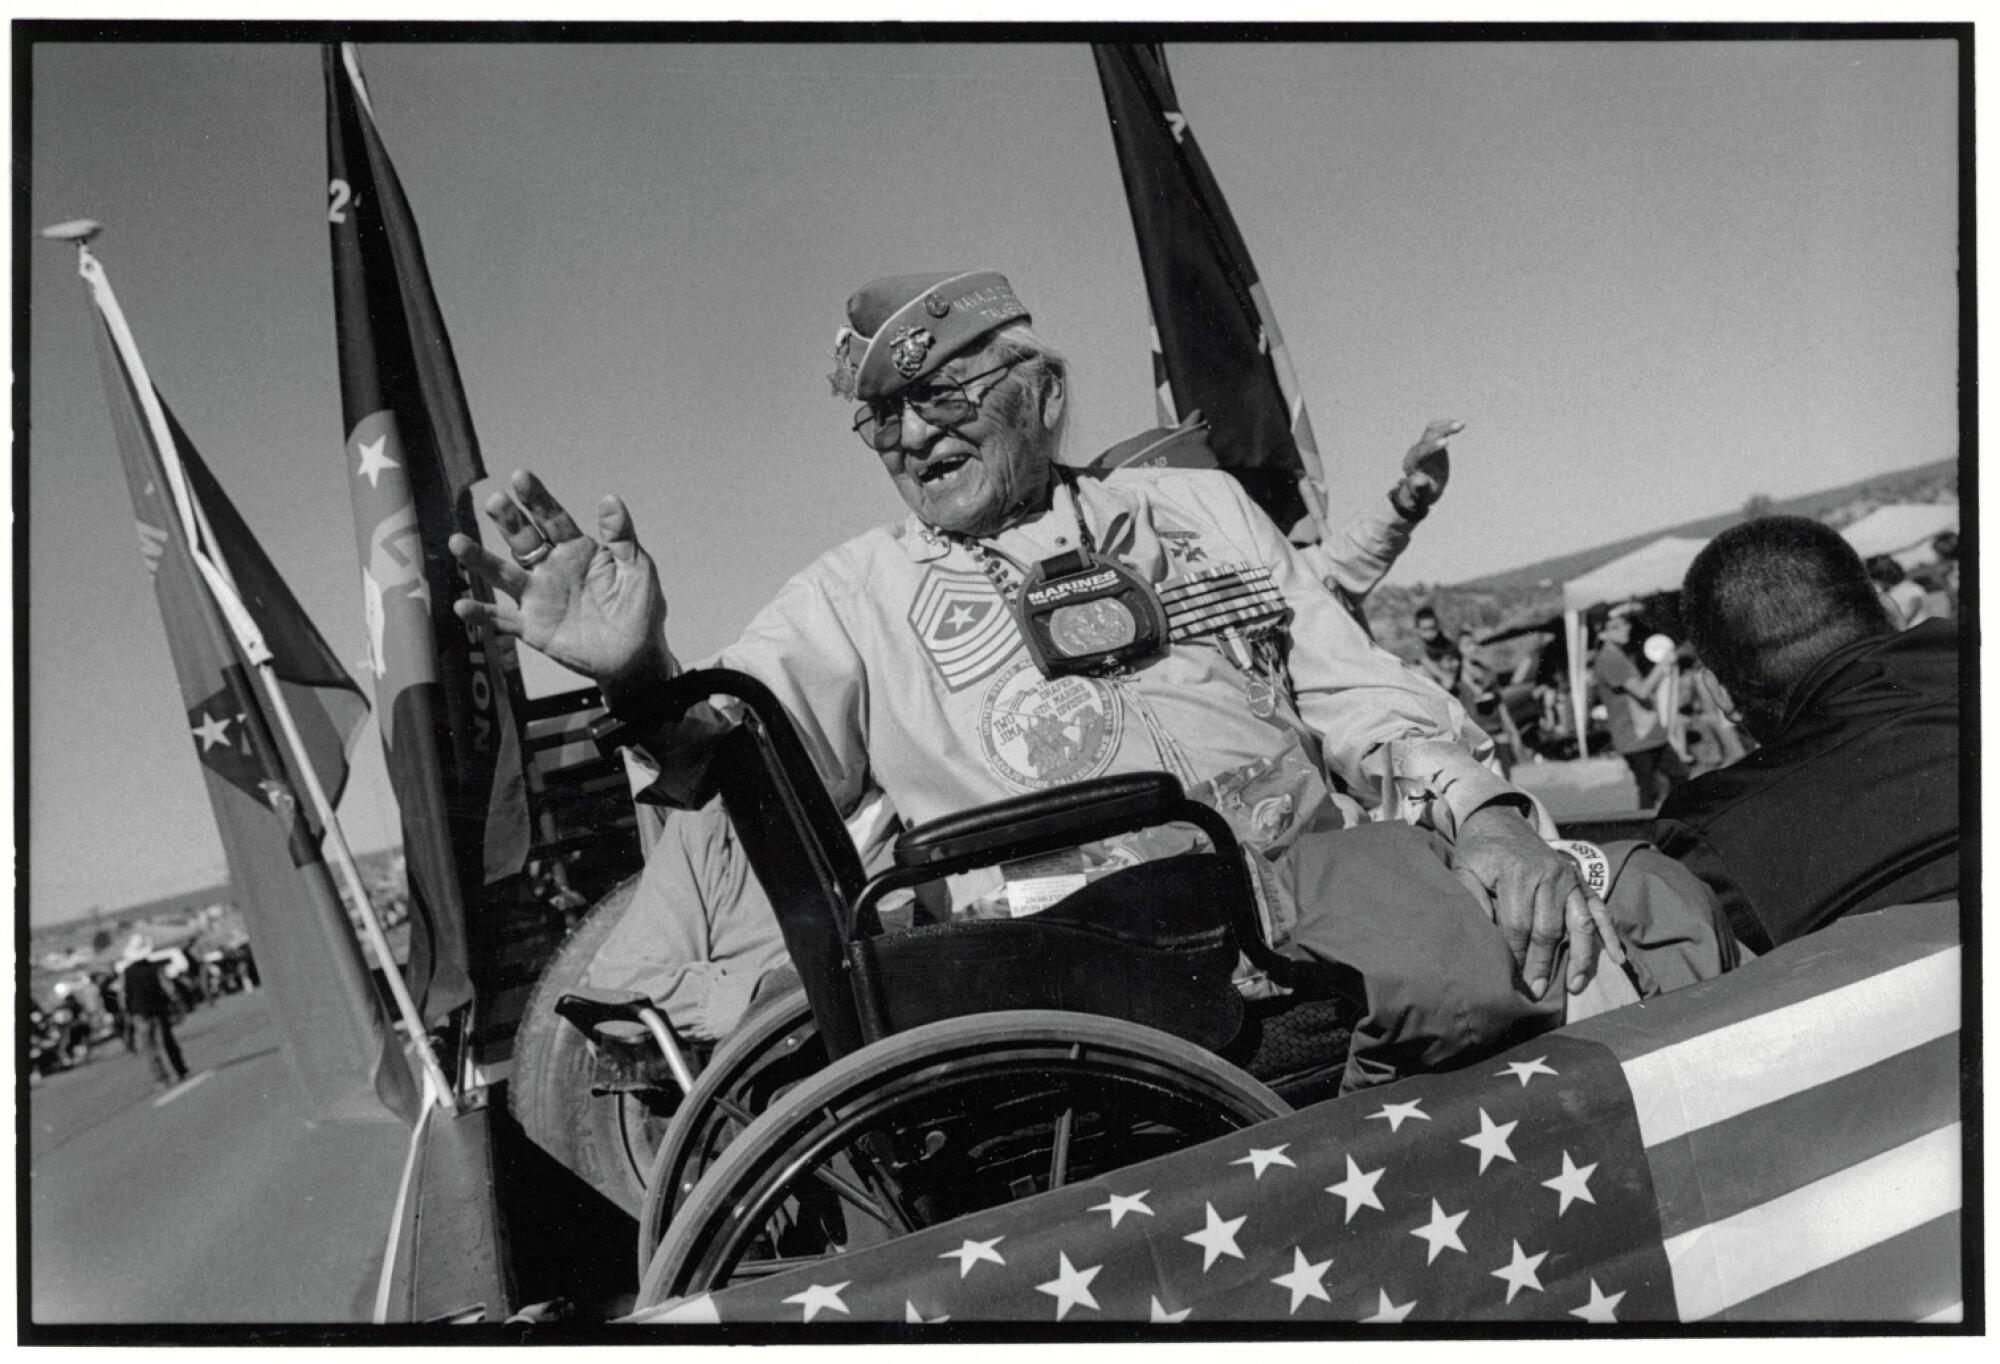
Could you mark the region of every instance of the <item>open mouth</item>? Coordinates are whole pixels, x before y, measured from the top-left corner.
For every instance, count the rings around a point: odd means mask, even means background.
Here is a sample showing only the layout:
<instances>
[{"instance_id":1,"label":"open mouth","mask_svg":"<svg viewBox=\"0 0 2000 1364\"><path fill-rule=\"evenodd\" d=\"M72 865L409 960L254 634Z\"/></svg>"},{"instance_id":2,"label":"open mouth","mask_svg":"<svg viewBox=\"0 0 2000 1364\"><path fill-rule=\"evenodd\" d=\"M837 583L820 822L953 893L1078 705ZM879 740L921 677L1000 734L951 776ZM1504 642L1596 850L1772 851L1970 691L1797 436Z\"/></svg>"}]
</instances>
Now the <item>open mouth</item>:
<instances>
[{"instance_id":1,"label":"open mouth","mask_svg":"<svg viewBox=\"0 0 2000 1364\"><path fill-rule=\"evenodd\" d=\"M928 464L917 473L918 482L926 485L934 483L948 477L971 462L971 455L947 455L938 458Z\"/></svg>"}]
</instances>

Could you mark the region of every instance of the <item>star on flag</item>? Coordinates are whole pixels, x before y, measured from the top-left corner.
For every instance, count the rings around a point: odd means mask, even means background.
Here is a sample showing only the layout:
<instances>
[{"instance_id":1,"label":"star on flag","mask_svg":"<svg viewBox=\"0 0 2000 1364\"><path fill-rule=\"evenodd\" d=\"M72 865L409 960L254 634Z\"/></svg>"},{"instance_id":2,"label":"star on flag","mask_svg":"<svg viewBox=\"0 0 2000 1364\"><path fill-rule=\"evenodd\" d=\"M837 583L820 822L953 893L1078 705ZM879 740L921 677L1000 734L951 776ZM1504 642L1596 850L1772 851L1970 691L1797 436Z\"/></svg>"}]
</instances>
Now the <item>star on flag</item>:
<instances>
[{"instance_id":1,"label":"star on flag","mask_svg":"<svg viewBox=\"0 0 2000 1364\"><path fill-rule=\"evenodd\" d=\"M1189 1316L1192 1309L1184 1308L1176 1312L1168 1312L1156 1294L1150 1298L1149 1324L1177 1324L1186 1320Z\"/></svg>"},{"instance_id":2,"label":"star on flag","mask_svg":"<svg viewBox=\"0 0 2000 1364\"><path fill-rule=\"evenodd\" d=\"M1420 1101L1413 1100L1406 1103L1394 1103L1386 1105L1376 1113L1369 1115L1370 1119L1385 1119L1389 1122L1391 1132L1399 1132L1403 1121L1411 1119L1429 1121L1428 1115L1422 1112L1419 1106Z\"/></svg>"},{"instance_id":3,"label":"star on flag","mask_svg":"<svg viewBox=\"0 0 2000 1364\"><path fill-rule=\"evenodd\" d=\"M982 1262L990 1262L1000 1266L1006 1263L1003 1257L994 1249L1005 1236L981 1242L966 1239L958 1249L940 1254L939 1259L958 1259L960 1263L960 1279L965 1278L970 1272L973 1265Z\"/></svg>"},{"instance_id":4,"label":"star on flag","mask_svg":"<svg viewBox=\"0 0 2000 1364\"><path fill-rule=\"evenodd\" d=\"M1072 1265L1066 1252L1059 1255L1060 1271L1057 1278L1037 1286L1037 1291L1048 1294L1056 1299L1056 1321L1062 1321L1072 1307L1079 1306L1098 1311L1098 1303L1090 1291L1090 1283L1101 1272L1101 1265L1081 1270Z\"/></svg>"},{"instance_id":5,"label":"star on flag","mask_svg":"<svg viewBox=\"0 0 2000 1364\"><path fill-rule=\"evenodd\" d=\"M1273 1165L1279 1165L1296 1168L1295 1162L1284 1154L1288 1144L1282 1144L1273 1148L1252 1148L1249 1154L1231 1163L1233 1165L1251 1165L1254 1179L1260 1179L1265 1170Z\"/></svg>"},{"instance_id":6,"label":"star on flag","mask_svg":"<svg viewBox=\"0 0 2000 1364\"><path fill-rule=\"evenodd\" d=\"M1520 1081L1521 1086L1525 1088L1533 1076L1538 1075L1556 1076L1558 1072L1546 1065L1546 1056L1524 1061L1511 1062L1500 1071L1494 1072L1495 1075L1512 1075Z\"/></svg>"},{"instance_id":7,"label":"star on flag","mask_svg":"<svg viewBox=\"0 0 2000 1364\"><path fill-rule=\"evenodd\" d=\"M372 487L379 488L379 476L384 471L401 467L399 463L386 455L388 436L385 434L370 442L357 441L355 447L360 457L360 464L356 471L356 477L367 477Z\"/></svg>"},{"instance_id":8,"label":"star on flag","mask_svg":"<svg viewBox=\"0 0 2000 1364\"><path fill-rule=\"evenodd\" d=\"M1141 1190L1138 1194L1128 1195L1111 1194L1107 1202L1094 1205L1088 1211L1103 1211L1109 1214L1114 1230L1127 1213L1142 1214L1149 1217L1154 1216L1153 1211L1144 1201L1150 1190Z\"/></svg>"},{"instance_id":9,"label":"star on flag","mask_svg":"<svg viewBox=\"0 0 2000 1364\"><path fill-rule=\"evenodd\" d=\"M1334 1261L1330 1258L1320 1262L1308 1262L1302 1248L1294 1246L1294 1266L1290 1273L1272 1278L1271 1283L1289 1290L1291 1297L1288 1315L1295 1315L1299 1307L1309 1299L1331 1302L1324 1286L1324 1277Z\"/></svg>"},{"instance_id":10,"label":"star on flag","mask_svg":"<svg viewBox=\"0 0 2000 1364\"><path fill-rule=\"evenodd\" d=\"M1426 1241L1429 1247L1426 1264L1432 1263L1443 1250L1449 1249L1464 1253L1466 1249L1457 1231L1469 1214L1470 1209L1448 1216L1434 1198L1431 1205L1432 1213L1430 1222L1412 1231L1412 1235Z\"/></svg>"},{"instance_id":11,"label":"star on flag","mask_svg":"<svg viewBox=\"0 0 2000 1364\"><path fill-rule=\"evenodd\" d=\"M905 1324L943 1324L950 1320L949 1314L943 1314L934 1318L926 1318L913 1302L905 1299Z\"/></svg>"},{"instance_id":12,"label":"star on flag","mask_svg":"<svg viewBox=\"0 0 2000 1364\"><path fill-rule=\"evenodd\" d=\"M1556 1191L1560 1196L1558 1216L1566 1212L1571 1203L1578 1200L1595 1204L1596 1200L1589 1190L1587 1180L1598 1167L1595 1163L1581 1167L1576 1166L1569 1151L1565 1149L1562 1155L1562 1173L1555 1178L1541 1182L1543 1186Z\"/></svg>"},{"instance_id":13,"label":"star on flag","mask_svg":"<svg viewBox=\"0 0 2000 1364\"><path fill-rule=\"evenodd\" d=\"M1346 1177L1339 1183L1327 1187L1326 1192L1342 1198L1346 1204L1344 1222L1351 1222L1359 1207L1372 1207L1380 1212L1384 1207L1374 1189L1384 1173L1386 1167L1363 1173L1350 1153L1346 1158Z\"/></svg>"},{"instance_id":14,"label":"star on flag","mask_svg":"<svg viewBox=\"0 0 2000 1364\"><path fill-rule=\"evenodd\" d=\"M1482 1106L1478 1111L1481 1126L1479 1132L1473 1136L1462 1139L1460 1144L1471 1147L1480 1152L1479 1174L1484 1174L1492 1161L1497 1158L1513 1162L1515 1158L1509 1146L1508 1138L1518 1125L1516 1121L1496 1125Z\"/></svg>"},{"instance_id":15,"label":"star on flag","mask_svg":"<svg viewBox=\"0 0 2000 1364\"><path fill-rule=\"evenodd\" d=\"M1596 1279L1592 1277L1590 1281L1590 1299L1584 1306L1570 1310L1569 1315L1576 1316L1589 1323L1598 1324L1616 1324L1615 1308L1626 1295L1623 1291L1608 1296L1603 1294Z\"/></svg>"},{"instance_id":16,"label":"star on flag","mask_svg":"<svg viewBox=\"0 0 2000 1364\"><path fill-rule=\"evenodd\" d=\"M1415 1305L1415 1300L1400 1304L1394 1303L1386 1290L1378 1290L1378 1304L1375 1314L1359 1319L1360 1324L1395 1324L1403 1322Z\"/></svg>"},{"instance_id":17,"label":"star on flag","mask_svg":"<svg viewBox=\"0 0 2000 1364\"><path fill-rule=\"evenodd\" d=\"M194 727L192 733L201 741L203 753L219 745L226 745L230 742L227 729L231 721L230 717L211 715L203 712L203 723Z\"/></svg>"},{"instance_id":18,"label":"star on flag","mask_svg":"<svg viewBox=\"0 0 2000 1364\"><path fill-rule=\"evenodd\" d=\"M1245 1257L1236 1242L1236 1235L1247 1220L1247 1215L1224 1221L1218 1214L1212 1203L1206 1203L1206 1224L1202 1230L1186 1235L1181 1239L1201 1246L1204 1252L1203 1271L1207 1272L1218 1258L1225 1255L1240 1259Z\"/></svg>"},{"instance_id":19,"label":"star on flag","mask_svg":"<svg viewBox=\"0 0 2000 1364\"><path fill-rule=\"evenodd\" d=\"M847 1314L849 1310L841 1298L842 1291L849 1287L852 1281L845 1281L834 1285L812 1285L800 1292L781 1299L784 1303L803 1306L802 1323L810 1323L822 1309Z\"/></svg>"},{"instance_id":20,"label":"star on flag","mask_svg":"<svg viewBox=\"0 0 2000 1364\"><path fill-rule=\"evenodd\" d=\"M1507 1302L1511 1303L1518 1292L1524 1288L1539 1292L1544 1290L1535 1271L1546 1257L1547 1251L1531 1256L1525 1255L1517 1239L1512 1244L1512 1257L1509 1264L1491 1272L1492 1276L1508 1282Z\"/></svg>"}]
</instances>

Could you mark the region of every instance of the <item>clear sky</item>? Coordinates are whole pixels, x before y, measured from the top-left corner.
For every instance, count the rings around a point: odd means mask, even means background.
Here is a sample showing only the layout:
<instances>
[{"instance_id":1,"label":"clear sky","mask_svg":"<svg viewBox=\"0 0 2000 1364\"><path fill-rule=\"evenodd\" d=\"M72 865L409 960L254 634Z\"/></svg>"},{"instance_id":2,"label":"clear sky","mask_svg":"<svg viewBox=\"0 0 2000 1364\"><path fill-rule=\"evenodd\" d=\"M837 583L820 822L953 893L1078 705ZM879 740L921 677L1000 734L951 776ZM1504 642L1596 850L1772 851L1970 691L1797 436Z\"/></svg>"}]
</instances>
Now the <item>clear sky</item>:
<instances>
[{"instance_id":1,"label":"clear sky","mask_svg":"<svg viewBox=\"0 0 2000 1364\"><path fill-rule=\"evenodd\" d=\"M1187 115L1229 197L1288 338L1338 504L1386 491L1401 451L1432 416L1461 417L1451 488L1391 580L1449 582L1739 506L1957 454L1956 50L1943 42L1636 44L1174 45L1168 55ZM999 267L1077 369L1074 452L1083 457L1152 422L1144 291L1096 75L1086 46L1036 43L977 46L369 45L361 49L379 123L415 209L491 471L533 466L576 506L620 491L667 575L674 647L688 659L720 646L779 584L821 550L901 510L823 379L845 296L870 277L926 269ZM291 585L344 658L366 656L335 363L326 213L323 90L314 46L41 45L34 66L30 224L88 215L108 226L96 244L157 383ZM31 916L41 923L222 879L225 871L118 467L73 250L39 243L18 290L31 345L29 519ZM371 723L343 815L357 849L392 844L397 827ZM546 666L530 668L531 691L567 685Z\"/></svg>"}]
</instances>

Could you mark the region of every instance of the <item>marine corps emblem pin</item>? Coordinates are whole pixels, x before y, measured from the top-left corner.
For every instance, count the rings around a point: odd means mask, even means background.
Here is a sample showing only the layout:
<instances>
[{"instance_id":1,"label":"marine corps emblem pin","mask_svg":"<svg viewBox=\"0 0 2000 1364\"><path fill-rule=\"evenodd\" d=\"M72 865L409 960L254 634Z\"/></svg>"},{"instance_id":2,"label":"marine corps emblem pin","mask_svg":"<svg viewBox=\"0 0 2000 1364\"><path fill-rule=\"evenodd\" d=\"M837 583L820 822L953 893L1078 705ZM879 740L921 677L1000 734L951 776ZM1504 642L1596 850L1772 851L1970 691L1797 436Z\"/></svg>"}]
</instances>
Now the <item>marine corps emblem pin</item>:
<instances>
[{"instance_id":1,"label":"marine corps emblem pin","mask_svg":"<svg viewBox=\"0 0 2000 1364\"><path fill-rule=\"evenodd\" d=\"M906 378L913 378L922 370L927 354L936 339L926 328L903 328L891 338L891 359L897 370Z\"/></svg>"}]
</instances>

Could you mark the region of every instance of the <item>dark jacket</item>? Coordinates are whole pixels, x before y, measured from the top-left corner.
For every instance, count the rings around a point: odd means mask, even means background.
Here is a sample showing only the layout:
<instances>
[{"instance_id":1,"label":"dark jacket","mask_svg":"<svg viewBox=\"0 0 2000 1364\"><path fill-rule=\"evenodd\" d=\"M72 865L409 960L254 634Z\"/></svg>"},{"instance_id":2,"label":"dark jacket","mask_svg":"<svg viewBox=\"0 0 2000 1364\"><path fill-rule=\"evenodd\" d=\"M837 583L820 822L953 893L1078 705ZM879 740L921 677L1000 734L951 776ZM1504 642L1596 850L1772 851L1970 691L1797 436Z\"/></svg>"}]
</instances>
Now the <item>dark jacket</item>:
<instances>
[{"instance_id":1,"label":"dark jacket","mask_svg":"<svg viewBox=\"0 0 2000 1364\"><path fill-rule=\"evenodd\" d=\"M1959 649L1956 623L1930 620L1900 634L1875 637L1836 650L1807 675L1788 700L1777 738L1733 766L1707 774L1677 789L1662 806L1652 840L1691 869L1715 891L1739 939L1760 953L1847 914L1955 895L1959 876Z\"/></svg>"},{"instance_id":2,"label":"dark jacket","mask_svg":"<svg viewBox=\"0 0 2000 1364\"><path fill-rule=\"evenodd\" d=\"M136 1017L171 1017L173 1006L162 978L160 962L141 957L124 968L121 980L127 1008Z\"/></svg>"}]
</instances>

